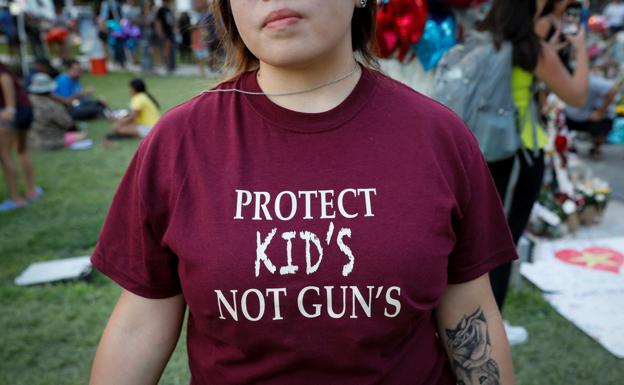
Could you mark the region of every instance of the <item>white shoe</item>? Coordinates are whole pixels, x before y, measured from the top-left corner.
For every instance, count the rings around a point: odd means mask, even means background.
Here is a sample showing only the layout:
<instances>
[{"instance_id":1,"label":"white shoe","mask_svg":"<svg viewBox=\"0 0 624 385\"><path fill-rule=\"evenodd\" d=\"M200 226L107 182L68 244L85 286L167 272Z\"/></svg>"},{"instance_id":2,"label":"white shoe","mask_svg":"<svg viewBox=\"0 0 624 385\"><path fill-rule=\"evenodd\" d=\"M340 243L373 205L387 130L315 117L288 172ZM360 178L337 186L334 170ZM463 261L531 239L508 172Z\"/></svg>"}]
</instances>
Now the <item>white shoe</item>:
<instances>
[{"instance_id":1,"label":"white shoe","mask_svg":"<svg viewBox=\"0 0 624 385\"><path fill-rule=\"evenodd\" d=\"M525 327L519 326L514 326L510 325L507 321L504 321L504 328L509 342L511 346L518 345L527 342L528 338L528 332Z\"/></svg>"}]
</instances>

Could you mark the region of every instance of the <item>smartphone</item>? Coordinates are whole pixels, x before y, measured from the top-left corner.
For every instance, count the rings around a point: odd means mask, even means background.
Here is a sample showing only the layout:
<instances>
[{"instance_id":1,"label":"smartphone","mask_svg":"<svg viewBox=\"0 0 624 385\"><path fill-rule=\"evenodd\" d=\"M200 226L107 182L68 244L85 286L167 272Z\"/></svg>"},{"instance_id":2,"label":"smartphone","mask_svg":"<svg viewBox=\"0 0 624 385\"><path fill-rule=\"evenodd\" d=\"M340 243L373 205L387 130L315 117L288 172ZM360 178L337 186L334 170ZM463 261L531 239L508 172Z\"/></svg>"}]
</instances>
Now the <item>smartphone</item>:
<instances>
[{"instance_id":1,"label":"smartphone","mask_svg":"<svg viewBox=\"0 0 624 385\"><path fill-rule=\"evenodd\" d=\"M567 7L563 17L562 32L565 35L575 35L579 32L581 27L582 11L582 4L579 2L574 2Z\"/></svg>"}]
</instances>

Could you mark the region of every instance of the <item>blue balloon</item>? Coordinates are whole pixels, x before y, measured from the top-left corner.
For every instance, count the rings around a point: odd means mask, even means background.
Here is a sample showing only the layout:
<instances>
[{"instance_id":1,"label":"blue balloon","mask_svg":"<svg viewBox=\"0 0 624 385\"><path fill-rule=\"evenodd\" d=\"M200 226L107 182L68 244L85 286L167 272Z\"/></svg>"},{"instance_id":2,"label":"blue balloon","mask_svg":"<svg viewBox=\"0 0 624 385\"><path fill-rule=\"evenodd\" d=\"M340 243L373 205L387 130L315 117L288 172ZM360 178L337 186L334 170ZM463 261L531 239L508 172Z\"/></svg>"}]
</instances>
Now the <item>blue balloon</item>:
<instances>
[{"instance_id":1,"label":"blue balloon","mask_svg":"<svg viewBox=\"0 0 624 385\"><path fill-rule=\"evenodd\" d=\"M439 21L429 18L426 23L423 35L420 41L412 46L413 51L420 60L425 70L427 71L435 68L446 52L448 52L456 43L456 24L455 20L451 15Z\"/></svg>"}]
</instances>

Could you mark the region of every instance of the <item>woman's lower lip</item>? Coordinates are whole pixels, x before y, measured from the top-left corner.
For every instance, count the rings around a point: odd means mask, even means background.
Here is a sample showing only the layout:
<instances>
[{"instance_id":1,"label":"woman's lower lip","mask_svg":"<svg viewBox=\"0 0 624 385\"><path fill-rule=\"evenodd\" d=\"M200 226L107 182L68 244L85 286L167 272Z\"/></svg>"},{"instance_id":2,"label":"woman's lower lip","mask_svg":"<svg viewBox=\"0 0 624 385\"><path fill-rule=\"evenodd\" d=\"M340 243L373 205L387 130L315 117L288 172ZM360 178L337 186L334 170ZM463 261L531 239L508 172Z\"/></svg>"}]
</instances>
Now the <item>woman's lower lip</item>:
<instances>
[{"instance_id":1,"label":"woman's lower lip","mask_svg":"<svg viewBox=\"0 0 624 385\"><path fill-rule=\"evenodd\" d=\"M286 27L294 24L298 22L300 19L299 17L293 17L295 16L291 17L288 17L275 20L270 22L265 25L265 28L277 29Z\"/></svg>"}]
</instances>

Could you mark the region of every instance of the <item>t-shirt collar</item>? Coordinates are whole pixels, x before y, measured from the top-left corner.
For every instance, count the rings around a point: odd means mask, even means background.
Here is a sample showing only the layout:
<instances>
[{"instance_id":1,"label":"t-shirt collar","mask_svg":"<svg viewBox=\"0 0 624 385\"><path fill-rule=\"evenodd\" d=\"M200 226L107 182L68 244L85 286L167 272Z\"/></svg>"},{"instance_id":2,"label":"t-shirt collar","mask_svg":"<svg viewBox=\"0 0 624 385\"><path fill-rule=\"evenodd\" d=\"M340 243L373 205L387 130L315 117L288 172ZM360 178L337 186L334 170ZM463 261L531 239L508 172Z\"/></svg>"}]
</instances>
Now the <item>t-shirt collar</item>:
<instances>
[{"instance_id":1,"label":"t-shirt collar","mask_svg":"<svg viewBox=\"0 0 624 385\"><path fill-rule=\"evenodd\" d=\"M353 118L367 103L376 87L373 71L362 66L362 74L357 84L349 96L337 106L327 111L319 113L307 113L294 111L277 105L265 95L241 95L247 101L257 113L271 123L289 130L304 133L311 133L329 131L339 127ZM242 73L239 83L241 89L254 92L262 92L257 80L256 74L257 70Z\"/></svg>"}]
</instances>

